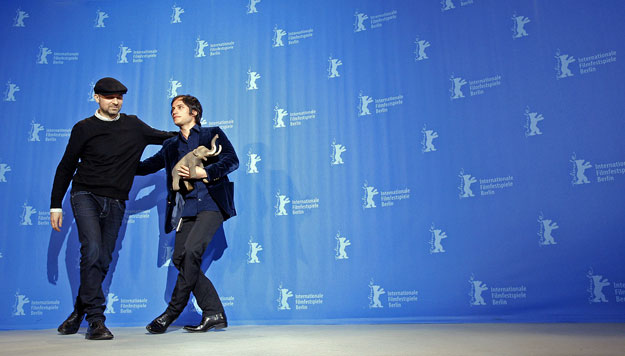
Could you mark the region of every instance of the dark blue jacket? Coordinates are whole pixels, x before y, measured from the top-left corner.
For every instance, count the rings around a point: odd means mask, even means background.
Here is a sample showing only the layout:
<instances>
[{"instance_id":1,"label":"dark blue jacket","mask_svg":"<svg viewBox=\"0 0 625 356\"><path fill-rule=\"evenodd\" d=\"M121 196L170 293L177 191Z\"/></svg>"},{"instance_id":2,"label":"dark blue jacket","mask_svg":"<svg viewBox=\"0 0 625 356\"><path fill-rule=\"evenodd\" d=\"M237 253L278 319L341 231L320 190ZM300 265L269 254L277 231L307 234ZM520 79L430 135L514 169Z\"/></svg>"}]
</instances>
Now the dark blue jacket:
<instances>
[{"instance_id":1,"label":"dark blue jacket","mask_svg":"<svg viewBox=\"0 0 625 356\"><path fill-rule=\"evenodd\" d=\"M215 145L222 145L222 151L218 156L209 158L204 164L209 183L206 183L211 198L216 202L225 220L236 215L234 203L234 183L230 182L227 175L237 169L239 165L239 160L232 145L222 130L218 127L201 127L200 132L200 138L199 145L204 145L210 149L210 142L215 134L219 135ZM153 156L140 163L135 175L145 175L154 173L163 168L166 169L168 194L166 211L165 230L168 233L175 229L182 213L183 203L181 195L172 190L172 169L178 161L178 144L181 136L177 135L163 142L162 149Z\"/></svg>"}]
</instances>

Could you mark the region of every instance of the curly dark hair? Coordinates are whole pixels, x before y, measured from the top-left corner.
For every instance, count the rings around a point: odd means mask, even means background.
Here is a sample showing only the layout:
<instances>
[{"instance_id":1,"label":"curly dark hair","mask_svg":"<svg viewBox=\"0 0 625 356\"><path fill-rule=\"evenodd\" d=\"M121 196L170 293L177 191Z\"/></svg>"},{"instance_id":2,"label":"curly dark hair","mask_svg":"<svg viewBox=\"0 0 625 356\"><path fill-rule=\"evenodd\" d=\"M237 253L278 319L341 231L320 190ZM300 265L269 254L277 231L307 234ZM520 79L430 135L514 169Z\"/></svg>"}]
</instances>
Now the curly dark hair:
<instances>
[{"instance_id":1,"label":"curly dark hair","mask_svg":"<svg viewBox=\"0 0 625 356\"><path fill-rule=\"evenodd\" d=\"M203 110L200 101L196 97L186 94L184 95L179 95L173 98L171 102L171 106L177 99L181 99L184 104L189 107L189 111L192 116L194 110L197 114L195 117L196 124L200 124L201 119Z\"/></svg>"}]
</instances>

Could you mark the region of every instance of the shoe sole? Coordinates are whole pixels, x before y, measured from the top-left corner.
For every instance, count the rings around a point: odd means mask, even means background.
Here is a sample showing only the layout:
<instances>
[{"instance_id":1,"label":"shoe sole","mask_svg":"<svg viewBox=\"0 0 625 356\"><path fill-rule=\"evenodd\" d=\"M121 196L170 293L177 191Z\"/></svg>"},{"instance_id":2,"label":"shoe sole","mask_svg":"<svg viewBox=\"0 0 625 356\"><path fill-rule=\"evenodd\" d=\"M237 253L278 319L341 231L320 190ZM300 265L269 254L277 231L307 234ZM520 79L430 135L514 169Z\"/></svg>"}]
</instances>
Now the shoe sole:
<instances>
[{"instance_id":1,"label":"shoe sole","mask_svg":"<svg viewBox=\"0 0 625 356\"><path fill-rule=\"evenodd\" d=\"M146 325L146 330L151 334L164 334L166 331L167 330L163 331L159 331L161 332L152 330L147 326Z\"/></svg>"},{"instance_id":2,"label":"shoe sole","mask_svg":"<svg viewBox=\"0 0 625 356\"><path fill-rule=\"evenodd\" d=\"M78 330L78 329L75 330L63 331L59 329L56 330L60 333L58 334L65 335L69 335L76 334Z\"/></svg>"},{"instance_id":3,"label":"shoe sole","mask_svg":"<svg viewBox=\"0 0 625 356\"><path fill-rule=\"evenodd\" d=\"M185 327L184 329L189 332L196 333L201 332L205 332L209 331L213 329L217 330L226 328L228 326L224 323L219 323L221 324L216 324L205 330L196 330L188 329Z\"/></svg>"},{"instance_id":4,"label":"shoe sole","mask_svg":"<svg viewBox=\"0 0 625 356\"><path fill-rule=\"evenodd\" d=\"M86 335L85 338L88 340L110 340L114 338L114 336L113 335L109 336L103 336L95 338L89 337L91 336Z\"/></svg>"}]
</instances>

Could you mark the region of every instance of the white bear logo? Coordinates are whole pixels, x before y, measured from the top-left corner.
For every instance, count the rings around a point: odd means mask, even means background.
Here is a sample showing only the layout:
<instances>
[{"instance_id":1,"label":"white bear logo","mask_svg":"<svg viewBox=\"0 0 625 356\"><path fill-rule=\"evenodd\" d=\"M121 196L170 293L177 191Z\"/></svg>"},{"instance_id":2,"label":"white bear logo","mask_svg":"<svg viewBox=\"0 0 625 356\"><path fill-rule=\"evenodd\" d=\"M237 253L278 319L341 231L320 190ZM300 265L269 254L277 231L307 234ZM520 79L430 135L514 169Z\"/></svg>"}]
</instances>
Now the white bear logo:
<instances>
[{"instance_id":1,"label":"white bear logo","mask_svg":"<svg viewBox=\"0 0 625 356\"><path fill-rule=\"evenodd\" d=\"M344 162L341 156L346 150L345 146L341 144L337 144L335 139L331 145L333 150L332 154L332 158L331 165L340 165L344 164Z\"/></svg>"},{"instance_id":2,"label":"white bear logo","mask_svg":"<svg viewBox=\"0 0 625 356\"><path fill-rule=\"evenodd\" d=\"M472 192L471 185L476 182L477 182L477 179L469 174L465 174L463 169L458 176L461 178L461 183L459 189L461 190L460 197L461 198L463 198L474 197L474 193Z\"/></svg>"},{"instance_id":3,"label":"white bear logo","mask_svg":"<svg viewBox=\"0 0 625 356\"><path fill-rule=\"evenodd\" d=\"M180 23L182 22L180 16L185 12L184 9L176 5L172 6L172 8L173 11L171 17L171 24Z\"/></svg>"},{"instance_id":4,"label":"white bear logo","mask_svg":"<svg viewBox=\"0 0 625 356\"><path fill-rule=\"evenodd\" d=\"M278 309L281 310L291 310L288 300L291 297L293 297L293 292L287 289L288 288L283 288L282 284L281 283L278 289L279 291L278 305Z\"/></svg>"},{"instance_id":5,"label":"white bear logo","mask_svg":"<svg viewBox=\"0 0 625 356\"><path fill-rule=\"evenodd\" d=\"M387 293L386 292L381 286L374 284L373 280L371 280L369 284L370 292L369 299L370 303L369 304L369 308L383 308L383 306L380 300L380 296Z\"/></svg>"},{"instance_id":6,"label":"white bear logo","mask_svg":"<svg viewBox=\"0 0 625 356\"><path fill-rule=\"evenodd\" d=\"M262 77L256 72L250 70L252 69L248 69L247 73L248 75L248 79L246 82L247 85L246 90L258 90L258 88L256 84L256 80Z\"/></svg>"},{"instance_id":7,"label":"white bear logo","mask_svg":"<svg viewBox=\"0 0 625 356\"><path fill-rule=\"evenodd\" d=\"M365 193L362 199L364 203L362 207L366 209L371 208L376 208L376 205L374 199L373 201L374 196L379 194L378 190L375 187L369 186L366 181L363 186L363 191L364 189Z\"/></svg>"},{"instance_id":8,"label":"white bear logo","mask_svg":"<svg viewBox=\"0 0 625 356\"><path fill-rule=\"evenodd\" d=\"M119 45L120 50L118 54L118 59L117 63L128 63L128 60L127 55L133 52L132 51L129 47L124 46L123 43Z\"/></svg>"},{"instance_id":9,"label":"white bear logo","mask_svg":"<svg viewBox=\"0 0 625 356\"><path fill-rule=\"evenodd\" d=\"M356 18L356 20L354 24L354 32L360 32L366 30L366 28L364 25L364 21L369 18L366 14L356 11L354 15Z\"/></svg>"},{"instance_id":10,"label":"white bear logo","mask_svg":"<svg viewBox=\"0 0 625 356\"><path fill-rule=\"evenodd\" d=\"M482 305L487 305L481 293L489 289L488 288L487 285L481 281L475 280L472 276L469 282L471 285L471 305L477 306Z\"/></svg>"},{"instance_id":11,"label":"white bear logo","mask_svg":"<svg viewBox=\"0 0 625 356\"><path fill-rule=\"evenodd\" d=\"M558 74L557 77L559 79L573 76L573 74L569 68L569 64L575 61L575 58L567 54L561 54L559 50L558 50L555 57L557 60L556 70Z\"/></svg>"},{"instance_id":12,"label":"white bear logo","mask_svg":"<svg viewBox=\"0 0 625 356\"><path fill-rule=\"evenodd\" d=\"M287 34L285 30L279 28L275 25L273 30L274 34L273 39L273 47L280 47L284 46L283 39L283 37Z\"/></svg>"},{"instance_id":13,"label":"white bear logo","mask_svg":"<svg viewBox=\"0 0 625 356\"><path fill-rule=\"evenodd\" d=\"M113 304L114 303L120 300L119 299L114 293L108 293L106 304L106 307L104 313L107 314L116 314Z\"/></svg>"},{"instance_id":14,"label":"white bear logo","mask_svg":"<svg viewBox=\"0 0 625 356\"><path fill-rule=\"evenodd\" d=\"M515 14L512 18L514 22L513 33L513 38L519 38L523 37L528 36L528 34L525 29L524 26L531 21L530 20L529 18L524 16L518 16Z\"/></svg>"},{"instance_id":15,"label":"white bear logo","mask_svg":"<svg viewBox=\"0 0 625 356\"><path fill-rule=\"evenodd\" d=\"M250 150L247 155L248 155L248 157L247 168L246 173L250 174L254 174L259 173L257 166L257 163L261 161L261 159L259 155L255 153L252 153L251 148Z\"/></svg>"},{"instance_id":16,"label":"white bear logo","mask_svg":"<svg viewBox=\"0 0 625 356\"><path fill-rule=\"evenodd\" d=\"M195 57L197 58L201 58L206 56L204 50L208 45L208 43L198 37L196 40Z\"/></svg>"},{"instance_id":17,"label":"white bear logo","mask_svg":"<svg viewBox=\"0 0 625 356\"><path fill-rule=\"evenodd\" d=\"M278 216L284 216L288 215L287 211L286 210L286 204L290 203L291 202L289 198L285 195L281 195L279 191L276 195L277 200L276 211L275 215Z\"/></svg>"},{"instance_id":18,"label":"white bear logo","mask_svg":"<svg viewBox=\"0 0 625 356\"><path fill-rule=\"evenodd\" d=\"M450 91L452 94L451 99L455 99L464 98L464 95L462 91L462 86L466 85L467 81L460 77L456 77L452 76L450 79L452 82L452 89L451 87Z\"/></svg>"}]
</instances>

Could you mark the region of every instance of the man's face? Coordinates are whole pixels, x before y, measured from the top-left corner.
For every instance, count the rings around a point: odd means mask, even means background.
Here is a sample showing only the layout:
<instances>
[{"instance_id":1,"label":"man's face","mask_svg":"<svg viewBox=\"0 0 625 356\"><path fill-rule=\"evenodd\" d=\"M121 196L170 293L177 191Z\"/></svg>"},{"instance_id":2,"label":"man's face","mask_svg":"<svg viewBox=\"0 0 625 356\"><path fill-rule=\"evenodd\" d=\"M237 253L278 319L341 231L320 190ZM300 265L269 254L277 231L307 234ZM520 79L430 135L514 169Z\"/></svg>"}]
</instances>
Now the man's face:
<instances>
[{"instance_id":1,"label":"man's face","mask_svg":"<svg viewBox=\"0 0 625 356\"><path fill-rule=\"evenodd\" d=\"M172 104L171 114L175 124L179 127L187 126L191 125L192 128L191 123L195 123L195 116L198 114L195 112L190 112L189 107L180 99L176 99Z\"/></svg>"},{"instance_id":2,"label":"man's face","mask_svg":"<svg viewBox=\"0 0 625 356\"><path fill-rule=\"evenodd\" d=\"M121 109L123 102L123 94L113 94L107 95L99 94L95 94L94 97L96 101L100 106L99 110L101 114L110 118L115 118L119 113Z\"/></svg>"}]
</instances>

